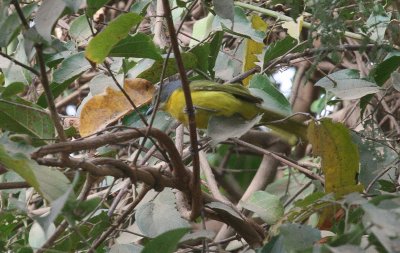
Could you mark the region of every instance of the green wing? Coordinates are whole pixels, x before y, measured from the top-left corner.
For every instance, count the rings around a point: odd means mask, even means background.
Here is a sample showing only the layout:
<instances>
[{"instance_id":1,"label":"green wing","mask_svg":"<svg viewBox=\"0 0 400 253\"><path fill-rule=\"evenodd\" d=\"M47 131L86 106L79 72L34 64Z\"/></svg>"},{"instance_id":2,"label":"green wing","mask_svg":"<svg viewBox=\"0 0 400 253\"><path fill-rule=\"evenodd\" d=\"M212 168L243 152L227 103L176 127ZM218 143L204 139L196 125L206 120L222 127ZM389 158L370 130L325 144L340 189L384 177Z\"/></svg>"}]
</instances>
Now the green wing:
<instances>
[{"instance_id":1,"label":"green wing","mask_svg":"<svg viewBox=\"0 0 400 253\"><path fill-rule=\"evenodd\" d=\"M252 103L261 103L264 101L260 98L252 95L247 88L239 84L221 84L214 82L206 80L195 80L197 81L192 81L190 84L190 89L193 91L217 91L229 93L238 98Z\"/></svg>"}]
</instances>

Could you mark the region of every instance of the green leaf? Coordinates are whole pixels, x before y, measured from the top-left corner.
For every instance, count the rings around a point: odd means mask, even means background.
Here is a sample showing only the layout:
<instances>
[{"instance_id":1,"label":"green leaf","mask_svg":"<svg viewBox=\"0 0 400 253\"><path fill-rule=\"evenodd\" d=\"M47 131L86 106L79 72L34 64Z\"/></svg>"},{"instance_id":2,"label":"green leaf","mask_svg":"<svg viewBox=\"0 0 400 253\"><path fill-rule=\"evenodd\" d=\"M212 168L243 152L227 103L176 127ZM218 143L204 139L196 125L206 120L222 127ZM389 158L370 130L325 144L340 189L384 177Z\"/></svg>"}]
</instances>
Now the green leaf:
<instances>
[{"instance_id":1,"label":"green leaf","mask_svg":"<svg viewBox=\"0 0 400 253\"><path fill-rule=\"evenodd\" d=\"M218 56L216 60L214 69L215 73L215 77L217 77L223 80L231 80L231 79L239 74L241 70L242 63L238 61L231 56L224 52L218 51Z\"/></svg>"},{"instance_id":2,"label":"green leaf","mask_svg":"<svg viewBox=\"0 0 400 253\"><path fill-rule=\"evenodd\" d=\"M54 24L55 24L59 17L62 13L66 6L65 2L61 0L44 0L40 6L35 16L34 22L35 24L35 28L38 34L44 39L49 42L50 42Z\"/></svg>"},{"instance_id":3,"label":"green leaf","mask_svg":"<svg viewBox=\"0 0 400 253\"><path fill-rule=\"evenodd\" d=\"M5 79L5 87L14 83L22 83L28 85L32 80L32 73L20 66L14 63L9 61L7 59L2 62L2 71L4 75ZM29 66L28 59L26 54L25 47L26 40L21 36L17 37L18 43L14 53L13 58Z\"/></svg>"},{"instance_id":4,"label":"green leaf","mask_svg":"<svg viewBox=\"0 0 400 253\"><path fill-rule=\"evenodd\" d=\"M82 15L77 18L73 20L70 26L69 33L71 37L72 38L79 43L82 42L88 41L92 34L86 15Z\"/></svg>"},{"instance_id":5,"label":"green leaf","mask_svg":"<svg viewBox=\"0 0 400 253\"><path fill-rule=\"evenodd\" d=\"M102 63L116 44L127 36L131 28L135 25L139 24L142 19L142 17L137 14L133 13L126 13L120 15L108 24L108 26L101 32L94 37L89 43L85 51L86 58L95 63Z\"/></svg>"},{"instance_id":6,"label":"green leaf","mask_svg":"<svg viewBox=\"0 0 400 253\"><path fill-rule=\"evenodd\" d=\"M370 16L366 22L366 25L368 29L367 33L369 38L370 39L379 43L383 42L386 29L390 22L391 18L391 13L386 12L384 8L381 4L375 4L372 12Z\"/></svg>"},{"instance_id":7,"label":"green leaf","mask_svg":"<svg viewBox=\"0 0 400 253\"><path fill-rule=\"evenodd\" d=\"M388 252L394 252L398 251L397 248L398 237L400 234L400 223L398 218L398 214L389 209L390 210L379 208L369 203L366 203L361 206L365 214L363 218L363 222L364 226L368 226L372 232L387 251Z\"/></svg>"},{"instance_id":8,"label":"green leaf","mask_svg":"<svg viewBox=\"0 0 400 253\"><path fill-rule=\"evenodd\" d=\"M78 53L74 54L67 57L63 60L60 66L53 74L53 82L51 85L51 89L54 97L59 96L68 86L71 83L81 75L82 73L91 68L90 63L85 59L83 51ZM39 99L38 104L44 107L47 107L47 103L44 97L44 93Z\"/></svg>"},{"instance_id":9,"label":"green leaf","mask_svg":"<svg viewBox=\"0 0 400 253\"><path fill-rule=\"evenodd\" d=\"M190 37L194 38L190 40L190 42L189 46L192 47L205 40L210 34L212 30L212 24L215 16L210 13L205 17L196 21L193 26L192 36Z\"/></svg>"},{"instance_id":10,"label":"green leaf","mask_svg":"<svg viewBox=\"0 0 400 253\"><path fill-rule=\"evenodd\" d=\"M114 57L128 57L143 58L147 58L157 60L161 60L162 58L157 47L155 45L151 37L145 34L141 33L136 33L135 35L129 36L122 40L116 45L111 49L109 56Z\"/></svg>"},{"instance_id":11,"label":"green leaf","mask_svg":"<svg viewBox=\"0 0 400 253\"><path fill-rule=\"evenodd\" d=\"M218 54L221 47L221 45L224 33L222 32L216 32L214 35L214 36L210 43L210 49L208 66L208 70L211 75L212 79L213 77L214 79L215 75L214 69Z\"/></svg>"},{"instance_id":12,"label":"green leaf","mask_svg":"<svg viewBox=\"0 0 400 253\"><path fill-rule=\"evenodd\" d=\"M9 141L4 134L0 139L0 164L18 174L30 185L48 201L52 202L60 197L69 189L70 183L63 173L56 169L39 165L34 161L27 157L33 150L31 147L19 145L13 142Z\"/></svg>"},{"instance_id":13,"label":"green leaf","mask_svg":"<svg viewBox=\"0 0 400 253\"><path fill-rule=\"evenodd\" d=\"M233 0L213 0L214 10L216 14L220 17L224 19L229 19L232 23L233 26L234 20L234 9Z\"/></svg>"},{"instance_id":14,"label":"green leaf","mask_svg":"<svg viewBox=\"0 0 400 253\"><path fill-rule=\"evenodd\" d=\"M364 186L368 186L382 171L384 167L385 168L394 162L395 162L398 157L397 152L386 145L379 142L363 138L358 134L365 135L369 134L376 137L380 136L384 137L383 133L377 130L370 131L366 132L365 130L357 134L352 134L352 139L356 145L357 144L360 155L360 171L358 176L359 180ZM388 180L395 176L395 169L393 169L381 176L381 179L385 179ZM375 184L371 188L369 193L378 193L379 185Z\"/></svg>"},{"instance_id":15,"label":"green leaf","mask_svg":"<svg viewBox=\"0 0 400 253\"><path fill-rule=\"evenodd\" d=\"M17 12L13 11L11 15L4 19L4 22L0 22L1 31L0 36L0 47L6 47L10 43L13 38L15 38L21 26L21 22L18 16ZM33 4L28 4L23 7L22 8L23 13L26 18L28 18L35 11L37 7L37 3L31 3Z\"/></svg>"},{"instance_id":16,"label":"green leaf","mask_svg":"<svg viewBox=\"0 0 400 253\"><path fill-rule=\"evenodd\" d=\"M197 68L203 72L203 73L207 73L209 69L209 63L210 47L210 43L202 43L204 44L200 44L194 47L191 51L197 58Z\"/></svg>"},{"instance_id":17,"label":"green leaf","mask_svg":"<svg viewBox=\"0 0 400 253\"><path fill-rule=\"evenodd\" d=\"M385 60L380 63L372 70L370 75L374 78L375 82L380 86L381 86L389 79L391 74L400 66L400 52L396 51L397 52L390 53L385 59Z\"/></svg>"},{"instance_id":18,"label":"green leaf","mask_svg":"<svg viewBox=\"0 0 400 253\"><path fill-rule=\"evenodd\" d=\"M67 82L72 82L72 80L76 78L85 71L91 68L91 66L89 62L85 59L84 54L83 52L79 52L79 53L72 55L67 58L63 60L60 67L53 73L53 82L60 84Z\"/></svg>"},{"instance_id":19,"label":"green leaf","mask_svg":"<svg viewBox=\"0 0 400 253\"><path fill-rule=\"evenodd\" d=\"M34 222L31 227L29 231L29 241L28 239L29 245L33 248L40 248L52 235L55 232L56 228L54 224L51 224L48 229L44 230L43 229L37 222Z\"/></svg>"},{"instance_id":20,"label":"green leaf","mask_svg":"<svg viewBox=\"0 0 400 253\"><path fill-rule=\"evenodd\" d=\"M21 103L21 99L14 101L10 99L0 99L0 128L17 133L27 134L34 137L41 139L54 138L54 126L51 118L48 113L43 110L37 108L32 105L28 102Z\"/></svg>"},{"instance_id":21,"label":"green leaf","mask_svg":"<svg viewBox=\"0 0 400 253\"><path fill-rule=\"evenodd\" d=\"M307 225L297 224L283 224L280 228L280 233L284 239L282 241L285 249L289 252L298 252L302 250L311 249L316 242L321 238L321 234L319 230L311 227Z\"/></svg>"},{"instance_id":22,"label":"green leaf","mask_svg":"<svg viewBox=\"0 0 400 253\"><path fill-rule=\"evenodd\" d=\"M263 39L265 38L265 32L258 31L253 28L251 22L247 18L245 11L239 7L234 7L234 20L233 27L231 30L232 24L230 20L220 18L220 17L216 16L213 21L212 30L217 31L221 31L223 30L232 34L244 37L249 38L257 42L263 43Z\"/></svg>"},{"instance_id":23,"label":"green leaf","mask_svg":"<svg viewBox=\"0 0 400 253\"><path fill-rule=\"evenodd\" d=\"M131 7L130 12L136 13L142 15L146 13L147 8L152 1L153 0L137 0Z\"/></svg>"},{"instance_id":24,"label":"green leaf","mask_svg":"<svg viewBox=\"0 0 400 253\"><path fill-rule=\"evenodd\" d=\"M331 74L319 80L315 85L323 88L332 93L337 97L345 100L358 99L365 96L365 95L372 94L379 92L380 88L375 83L359 78L359 74L358 71L350 69L344 69Z\"/></svg>"},{"instance_id":25,"label":"green leaf","mask_svg":"<svg viewBox=\"0 0 400 253\"><path fill-rule=\"evenodd\" d=\"M283 55L293 48L298 44L297 40L289 36L287 36L282 40L278 41L267 47L266 51L265 51L263 59L264 65L273 60Z\"/></svg>"},{"instance_id":26,"label":"green leaf","mask_svg":"<svg viewBox=\"0 0 400 253\"><path fill-rule=\"evenodd\" d=\"M291 106L289 102L283 94L272 84L270 80L266 75L256 74L251 80L249 85L249 89L253 96L257 96L263 99L262 107L267 108L272 111L276 112L282 115L289 115L292 113Z\"/></svg>"},{"instance_id":27,"label":"green leaf","mask_svg":"<svg viewBox=\"0 0 400 253\"><path fill-rule=\"evenodd\" d=\"M155 237L167 231L178 228L185 228L189 227L189 223L181 217L179 213L176 208L175 199L174 195L170 189L166 188L157 197L153 202L149 202L144 204L138 208L135 214L135 218L138 226L143 234L149 237ZM168 219L165 218L165 214L168 214Z\"/></svg>"},{"instance_id":28,"label":"green leaf","mask_svg":"<svg viewBox=\"0 0 400 253\"><path fill-rule=\"evenodd\" d=\"M252 211L260 217L264 221L268 224L274 224L283 216L284 212L284 208L278 197L274 195L268 193L264 191L256 191L243 203L243 207L248 210Z\"/></svg>"},{"instance_id":29,"label":"green leaf","mask_svg":"<svg viewBox=\"0 0 400 253\"><path fill-rule=\"evenodd\" d=\"M104 5L111 0L87 0L87 5L86 14L91 17L92 16Z\"/></svg>"},{"instance_id":30,"label":"green leaf","mask_svg":"<svg viewBox=\"0 0 400 253\"><path fill-rule=\"evenodd\" d=\"M239 115L233 115L229 117L226 117L222 115L215 115L210 117L207 128L207 134L212 140L212 145L219 143L228 139L229 138L237 138L242 136L252 128L258 123L259 123L263 115L259 115L250 120L246 120Z\"/></svg>"},{"instance_id":31,"label":"green leaf","mask_svg":"<svg viewBox=\"0 0 400 253\"><path fill-rule=\"evenodd\" d=\"M10 97L18 94L19 93L23 92L25 88L25 85L23 83L19 82L15 82L5 87L4 91L1 94L2 97L7 98L5 97Z\"/></svg>"},{"instance_id":32,"label":"green leaf","mask_svg":"<svg viewBox=\"0 0 400 253\"><path fill-rule=\"evenodd\" d=\"M129 78L136 78L136 77L145 79L149 81L154 84L159 82L165 58L161 60L143 59L128 72ZM187 53L183 53L181 54L185 69L187 70L195 68L197 64L197 59L195 55L189 52ZM168 61L165 75L166 77L171 76L179 72L178 71L176 64L175 58L169 58Z\"/></svg>"},{"instance_id":33,"label":"green leaf","mask_svg":"<svg viewBox=\"0 0 400 253\"><path fill-rule=\"evenodd\" d=\"M68 57L63 60L60 66L53 74L53 81L50 86L50 88L54 98L58 97L73 81L79 77L82 73L91 68L90 63L85 59L83 51ZM39 98L37 104L45 109L48 105L44 92Z\"/></svg>"},{"instance_id":34,"label":"green leaf","mask_svg":"<svg viewBox=\"0 0 400 253\"><path fill-rule=\"evenodd\" d=\"M150 253L159 252L161 248L163 253L172 253L176 250L179 240L190 230L187 228L179 228L181 229L177 229L166 232L160 235L146 244L142 252L143 253Z\"/></svg>"}]
</instances>

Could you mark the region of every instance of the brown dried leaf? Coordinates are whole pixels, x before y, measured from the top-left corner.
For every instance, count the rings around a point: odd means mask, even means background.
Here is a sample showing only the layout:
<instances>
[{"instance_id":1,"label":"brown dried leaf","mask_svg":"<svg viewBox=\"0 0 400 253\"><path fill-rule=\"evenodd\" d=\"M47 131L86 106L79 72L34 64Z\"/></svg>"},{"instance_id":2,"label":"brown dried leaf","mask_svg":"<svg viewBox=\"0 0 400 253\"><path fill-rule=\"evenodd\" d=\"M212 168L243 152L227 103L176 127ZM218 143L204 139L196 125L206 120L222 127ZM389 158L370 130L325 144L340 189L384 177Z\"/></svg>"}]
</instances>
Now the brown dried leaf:
<instances>
[{"instance_id":1,"label":"brown dried leaf","mask_svg":"<svg viewBox=\"0 0 400 253\"><path fill-rule=\"evenodd\" d=\"M107 87L104 93L93 96L85 105L84 103L80 116L80 124L79 131L82 137L84 137L97 132L103 129L109 125L115 122L132 111L133 109L131 105L121 91L117 91L109 87ZM151 101L154 91L154 86L148 81L144 79L136 78L134 79L126 79L124 83L124 89L137 107L141 107L142 105L147 104Z\"/></svg>"}]
</instances>

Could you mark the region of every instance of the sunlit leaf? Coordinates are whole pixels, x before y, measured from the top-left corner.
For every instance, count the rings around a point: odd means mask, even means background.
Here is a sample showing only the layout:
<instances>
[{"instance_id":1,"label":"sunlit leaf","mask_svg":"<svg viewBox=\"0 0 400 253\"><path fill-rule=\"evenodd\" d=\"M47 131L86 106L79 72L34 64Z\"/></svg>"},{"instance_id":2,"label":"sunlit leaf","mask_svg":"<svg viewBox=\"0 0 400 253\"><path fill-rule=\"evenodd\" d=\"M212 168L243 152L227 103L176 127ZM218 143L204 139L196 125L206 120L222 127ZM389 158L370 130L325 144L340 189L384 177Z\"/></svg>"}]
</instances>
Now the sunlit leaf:
<instances>
[{"instance_id":1,"label":"sunlit leaf","mask_svg":"<svg viewBox=\"0 0 400 253\"><path fill-rule=\"evenodd\" d=\"M258 59L257 55L261 54L263 50L264 46L264 43L257 42L250 39L246 39L245 42L245 50L243 58L243 62L242 71L245 72L257 66L256 63ZM259 31L264 32L266 31L268 26L266 22L259 16L255 15L254 14L251 18L252 27L256 30ZM253 75L250 75L242 81L245 86L248 86L250 81L251 80Z\"/></svg>"},{"instance_id":2,"label":"sunlit leaf","mask_svg":"<svg viewBox=\"0 0 400 253\"><path fill-rule=\"evenodd\" d=\"M192 47L196 45L202 41L209 36L212 30L212 24L215 16L210 13L209 12L208 16L196 21L194 24L192 34L192 38L190 41L190 45L188 46Z\"/></svg>"},{"instance_id":3,"label":"sunlit leaf","mask_svg":"<svg viewBox=\"0 0 400 253\"><path fill-rule=\"evenodd\" d=\"M119 42L127 36L130 30L133 26L138 24L142 19L142 17L134 13L126 13L120 15L108 24L108 26L101 32L94 37L89 43L85 51L86 58L95 63L102 63L109 54L113 47Z\"/></svg>"},{"instance_id":4,"label":"sunlit leaf","mask_svg":"<svg viewBox=\"0 0 400 253\"><path fill-rule=\"evenodd\" d=\"M141 33L136 33L135 35L129 36L122 40L116 45L111 49L109 56L116 57L125 57L146 58L158 60L161 60L162 58L160 54L151 37L145 34Z\"/></svg>"},{"instance_id":5,"label":"sunlit leaf","mask_svg":"<svg viewBox=\"0 0 400 253\"><path fill-rule=\"evenodd\" d=\"M133 110L131 105L128 100L121 91L115 90L111 87L107 87L103 94L96 95L89 99L89 101L85 103L80 113L80 125L79 129L81 136L86 136L103 129L111 123L116 121ZM154 88L152 84L145 80L141 79L127 79L124 83L124 88L127 93L135 105L135 106L139 107L150 102L153 96Z\"/></svg>"},{"instance_id":6,"label":"sunlit leaf","mask_svg":"<svg viewBox=\"0 0 400 253\"><path fill-rule=\"evenodd\" d=\"M304 17L302 16L301 16L297 18L296 22L294 21L287 21L282 24L283 29L284 28L287 29L287 33L293 38L294 38L298 41L299 41L301 32L302 30Z\"/></svg>"}]
</instances>

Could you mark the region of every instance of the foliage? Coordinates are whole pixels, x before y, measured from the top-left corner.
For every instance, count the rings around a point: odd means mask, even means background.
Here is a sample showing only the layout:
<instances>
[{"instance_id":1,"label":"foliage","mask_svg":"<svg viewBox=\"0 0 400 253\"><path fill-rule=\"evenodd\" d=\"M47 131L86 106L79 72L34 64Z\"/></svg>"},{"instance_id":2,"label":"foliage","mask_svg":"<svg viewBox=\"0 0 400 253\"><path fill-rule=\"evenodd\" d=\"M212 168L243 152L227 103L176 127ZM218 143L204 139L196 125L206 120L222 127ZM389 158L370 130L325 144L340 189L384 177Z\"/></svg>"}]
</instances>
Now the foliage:
<instances>
[{"instance_id":1,"label":"foliage","mask_svg":"<svg viewBox=\"0 0 400 253\"><path fill-rule=\"evenodd\" d=\"M398 252L400 240L399 149L400 137L400 65L399 6L396 1L293 0L251 1L214 0L210 1L152 0L119 1L67 0L18 1L2 0L0 7L0 252L193 252L197 251L252 252ZM244 120L238 113L230 117L219 115L210 118L207 131L191 132L191 126L181 126L167 113L159 110L159 92L179 77L186 88L184 74L190 81L203 80L191 87L198 92L225 92L260 109L253 118ZM184 108L183 113L198 115L210 108ZM277 77L291 73L295 73L288 85ZM200 178L195 172L201 168Z\"/></svg>"}]
</instances>

